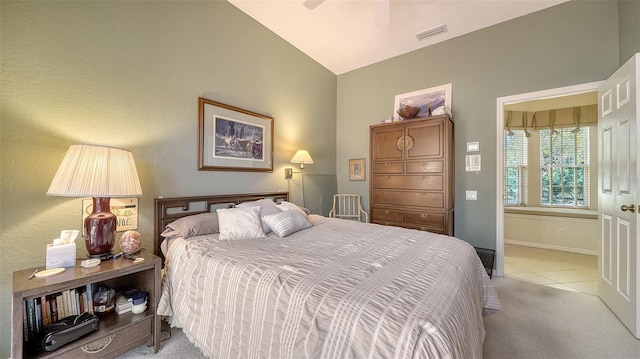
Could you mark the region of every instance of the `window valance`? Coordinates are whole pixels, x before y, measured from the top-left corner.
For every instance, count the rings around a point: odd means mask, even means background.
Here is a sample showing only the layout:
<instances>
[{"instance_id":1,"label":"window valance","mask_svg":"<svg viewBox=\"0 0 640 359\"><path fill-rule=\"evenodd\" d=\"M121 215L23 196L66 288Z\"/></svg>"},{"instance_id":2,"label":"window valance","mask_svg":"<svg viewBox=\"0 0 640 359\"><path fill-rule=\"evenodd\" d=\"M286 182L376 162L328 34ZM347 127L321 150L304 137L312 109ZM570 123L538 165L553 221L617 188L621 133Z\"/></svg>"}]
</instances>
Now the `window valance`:
<instances>
[{"instance_id":1,"label":"window valance","mask_svg":"<svg viewBox=\"0 0 640 359\"><path fill-rule=\"evenodd\" d=\"M598 114L597 109L597 105L590 105L566 108L533 112L519 111L505 111L505 129L551 129L565 127L576 127L593 125L597 124Z\"/></svg>"}]
</instances>

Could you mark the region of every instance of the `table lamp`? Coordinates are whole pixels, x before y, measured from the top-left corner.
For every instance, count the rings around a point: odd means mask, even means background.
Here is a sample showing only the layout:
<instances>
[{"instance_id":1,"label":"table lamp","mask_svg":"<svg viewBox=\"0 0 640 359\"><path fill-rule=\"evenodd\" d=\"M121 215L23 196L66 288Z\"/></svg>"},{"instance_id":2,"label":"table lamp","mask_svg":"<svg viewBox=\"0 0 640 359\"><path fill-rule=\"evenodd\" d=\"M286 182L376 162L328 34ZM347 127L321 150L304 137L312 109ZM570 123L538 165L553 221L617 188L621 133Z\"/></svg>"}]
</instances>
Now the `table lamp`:
<instances>
[{"instance_id":1,"label":"table lamp","mask_svg":"<svg viewBox=\"0 0 640 359\"><path fill-rule=\"evenodd\" d=\"M85 234L85 245L90 257L103 259L111 256L114 243L117 224L116 216L110 210L110 197L138 197L142 195L141 187L132 153L127 150L110 147L91 145L71 145L67 152L55 175L47 193L48 196L78 197L93 197L93 212L84 220Z\"/></svg>"}]
</instances>

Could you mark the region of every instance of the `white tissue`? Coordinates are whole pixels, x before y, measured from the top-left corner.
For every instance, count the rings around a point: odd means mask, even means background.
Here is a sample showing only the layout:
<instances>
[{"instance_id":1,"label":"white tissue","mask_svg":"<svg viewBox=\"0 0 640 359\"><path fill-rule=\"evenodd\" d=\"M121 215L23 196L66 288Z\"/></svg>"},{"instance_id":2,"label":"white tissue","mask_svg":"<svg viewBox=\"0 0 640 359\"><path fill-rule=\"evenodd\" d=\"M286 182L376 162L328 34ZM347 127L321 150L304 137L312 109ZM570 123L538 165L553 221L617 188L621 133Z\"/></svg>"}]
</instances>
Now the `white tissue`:
<instances>
[{"instance_id":1,"label":"white tissue","mask_svg":"<svg viewBox=\"0 0 640 359\"><path fill-rule=\"evenodd\" d=\"M60 236L60 238L57 238L53 240L53 245L57 245L70 244L75 243L75 240L80 232L77 230L62 230Z\"/></svg>"}]
</instances>

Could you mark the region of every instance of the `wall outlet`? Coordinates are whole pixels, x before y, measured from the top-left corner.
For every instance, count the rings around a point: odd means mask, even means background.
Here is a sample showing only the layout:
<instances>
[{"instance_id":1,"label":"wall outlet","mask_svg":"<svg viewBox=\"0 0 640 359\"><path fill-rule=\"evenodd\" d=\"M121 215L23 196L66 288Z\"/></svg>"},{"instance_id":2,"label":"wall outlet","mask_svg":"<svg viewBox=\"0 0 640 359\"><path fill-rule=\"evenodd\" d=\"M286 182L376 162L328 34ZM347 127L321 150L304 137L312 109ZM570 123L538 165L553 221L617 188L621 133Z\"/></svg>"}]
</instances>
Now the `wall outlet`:
<instances>
[{"instance_id":1,"label":"wall outlet","mask_svg":"<svg viewBox=\"0 0 640 359\"><path fill-rule=\"evenodd\" d=\"M559 228L559 231L558 232L559 236L564 236L565 232L565 229L563 228Z\"/></svg>"}]
</instances>

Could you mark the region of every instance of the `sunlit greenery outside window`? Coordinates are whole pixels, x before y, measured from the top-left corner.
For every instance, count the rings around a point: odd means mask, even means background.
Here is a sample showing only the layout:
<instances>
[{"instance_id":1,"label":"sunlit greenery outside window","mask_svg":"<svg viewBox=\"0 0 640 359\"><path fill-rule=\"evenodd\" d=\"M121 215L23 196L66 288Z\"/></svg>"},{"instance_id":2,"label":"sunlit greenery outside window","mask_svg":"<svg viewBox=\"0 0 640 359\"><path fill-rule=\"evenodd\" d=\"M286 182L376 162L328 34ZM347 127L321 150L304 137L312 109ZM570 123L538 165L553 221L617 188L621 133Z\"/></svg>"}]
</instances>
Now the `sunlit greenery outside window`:
<instances>
[{"instance_id":1,"label":"sunlit greenery outside window","mask_svg":"<svg viewBox=\"0 0 640 359\"><path fill-rule=\"evenodd\" d=\"M589 127L575 129L569 128L556 129L553 133L550 129L540 130L541 193L541 205L555 207L585 208L589 206Z\"/></svg>"},{"instance_id":2,"label":"sunlit greenery outside window","mask_svg":"<svg viewBox=\"0 0 640 359\"><path fill-rule=\"evenodd\" d=\"M504 206L525 206L527 203L527 195L528 191L527 180L528 158L528 140L525 134L524 130L505 130L504 139Z\"/></svg>"}]
</instances>

